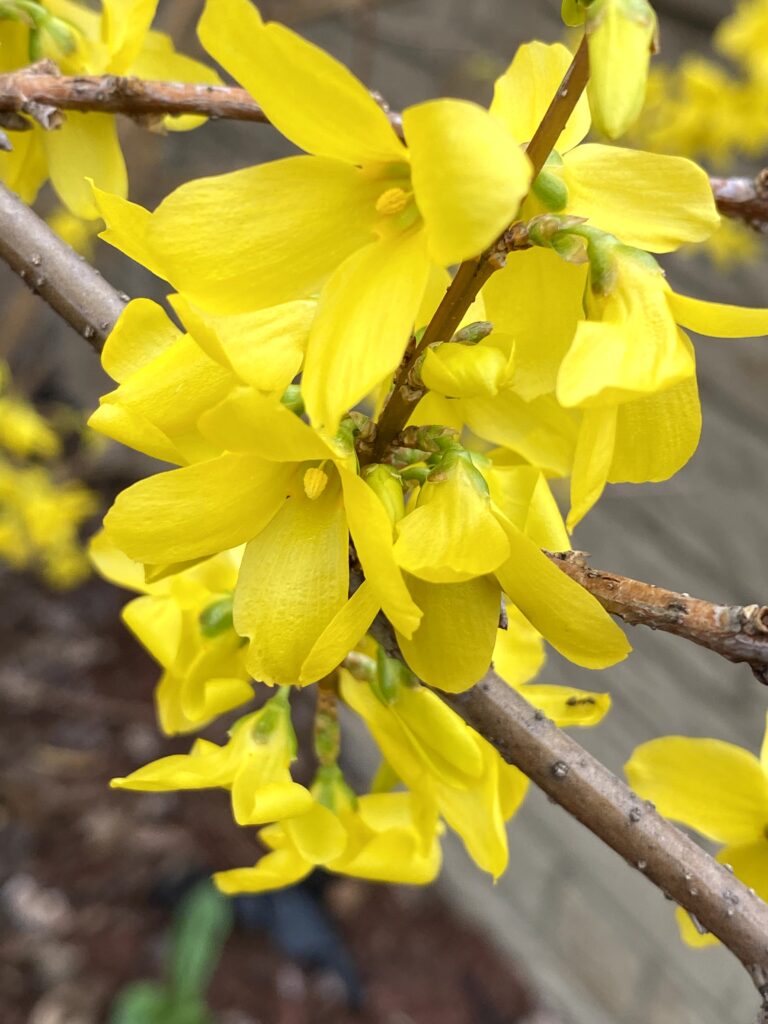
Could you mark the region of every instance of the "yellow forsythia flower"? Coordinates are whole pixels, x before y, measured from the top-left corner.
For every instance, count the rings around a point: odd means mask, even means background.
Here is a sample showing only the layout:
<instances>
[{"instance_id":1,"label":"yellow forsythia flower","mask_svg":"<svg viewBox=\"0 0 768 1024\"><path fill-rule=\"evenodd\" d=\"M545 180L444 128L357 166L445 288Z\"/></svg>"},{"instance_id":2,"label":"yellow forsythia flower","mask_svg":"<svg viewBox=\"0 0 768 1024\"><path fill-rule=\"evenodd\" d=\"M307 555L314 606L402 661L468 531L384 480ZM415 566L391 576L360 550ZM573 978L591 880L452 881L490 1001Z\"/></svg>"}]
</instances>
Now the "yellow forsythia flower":
<instances>
[{"instance_id":1,"label":"yellow forsythia flower","mask_svg":"<svg viewBox=\"0 0 768 1024\"><path fill-rule=\"evenodd\" d=\"M695 830L708 839L724 846L717 854L718 862L730 865L737 877L764 899L768 897L768 838L765 831L768 818L768 739L764 739L759 758L738 746L714 739L696 739L672 736L654 740L637 747L625 767L628 783L640 797L653 801L661 814ZM684 911L678 909L677 916L682 936L688 944L699 947L718 943L714 936L702 933Z\"/></svg>"}]
</instances>

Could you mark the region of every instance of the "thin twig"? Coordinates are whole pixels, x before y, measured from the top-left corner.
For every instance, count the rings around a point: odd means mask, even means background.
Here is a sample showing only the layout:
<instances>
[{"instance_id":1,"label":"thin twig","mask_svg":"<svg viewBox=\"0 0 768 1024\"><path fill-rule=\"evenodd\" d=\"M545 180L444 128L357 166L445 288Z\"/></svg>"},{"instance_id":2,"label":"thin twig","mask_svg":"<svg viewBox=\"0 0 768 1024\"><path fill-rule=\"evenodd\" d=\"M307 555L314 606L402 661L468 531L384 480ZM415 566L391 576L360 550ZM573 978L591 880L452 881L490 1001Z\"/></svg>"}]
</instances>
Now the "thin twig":
<instances>
[{"instance_id":1,"label":"thin twig","mask_svg":"<svg viewBox=\"0 0 768 1024\"><path fill-rule=\"evenodd\" d=\"M406 424L413 410L424 395L424 389L412 387L410 377L416 360L433 343L450 340L463 317L482 287L494 272L504 266L504 255L508 250L508 232L504 232L490 248L479 257L462 263L412 355L403 361L396 375L391 392L378 419L376 437L371 452L360 452L362 462L380 459L387 447ZM584 37L565 76L526 150L533 167L533 180L538 175L552 150L587 84L589 69L588 48Z\"/></svg>"},{"instance_id":2,"label":"thin twig","mask_svg":"<svg viewBox=\"0 0 768 1024\"><path fill-rule=\"evenodd\" d=\"M714 603L590 567L583 552L572 551L560 553L549 553L549 557L569 576L591 593L606 610L632 625L640 625L674 634L709 649L730 661L748 664L760 682L768 684L768 606L755 604L745 606Z\"/></svg>"},{"instance_id":3,"label":"thin twig","mask_svg":"<svg viewBox=\"0 0 768 1024\"><path fill-rule=\"evenodd\" d=\"M124 306L127 297L121 295L88 263L60 238L16 195L0 183L0 257L21 277L34 293L39 294L51 307L99 352Z\"/></svg>"}]
</instances>

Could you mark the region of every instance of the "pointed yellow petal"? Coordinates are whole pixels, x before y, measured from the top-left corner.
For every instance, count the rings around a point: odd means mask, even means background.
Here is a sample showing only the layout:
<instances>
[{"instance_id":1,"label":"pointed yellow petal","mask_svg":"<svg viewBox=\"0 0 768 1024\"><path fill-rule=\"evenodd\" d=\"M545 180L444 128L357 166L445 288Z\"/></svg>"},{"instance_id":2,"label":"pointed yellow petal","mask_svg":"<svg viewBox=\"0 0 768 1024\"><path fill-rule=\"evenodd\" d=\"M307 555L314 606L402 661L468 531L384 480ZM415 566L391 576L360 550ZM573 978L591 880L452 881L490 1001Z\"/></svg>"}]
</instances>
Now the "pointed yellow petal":
<instances>
[{"instance_id":1,"label":"pointed yellow petal","mask_svg":"<svg viewBox=\"0 0 768 1024\"><path fill-rule=\"evenodd\" d=\"M348 875L376 881L416 885L426 885L433 881L439 872L441 861L440 849L437 840L433 841L425 854L418 850L418 834L402 830L390 830L371 838L354 857L342 859L339 863L330 865L331 870Z\"/></svg>"},{"instance_id":2,"label":"pointed yellow petal","mask_svg":"<svg viewBox=\"0 0 768 1024\"><path fill-rule=\"evenodd\" d=\"M411 155L413 186L417 204L426 224L430 253L438 264L449 265L477 255L497 237L513 219L530 183L531 167L527 157L504 129L482 108L466 101L442 99L430 101L408 108L403 115L403 127Z\"/></svg>"},{"instance_id":3,"label":"pointed yellow petal","mask_svg":"<svg viewBox=\"0 0 768 1024\"><path fill-rule=\"evenodd\" d=\"M253 312L220 317L197 310L178 295L170 299L185 326L211 358L231 368L241 381L261 391L282 393L299 372L316 308L316 302L305 300L289 302Z\"/></svg>"},{"instance_id":4,"label":"pointed yellow petal","mask_svg":"<svg viewBox=\"0 0 768 1024\"><path fill-rule=\"evenodd\" d=\"M282 888L297 883L313 870L314 865L305 860L294 848L273 851L262 857L258 864L251 868L240 868L214 873L213 879L218 889L228 895L240 893L256 893Z\"/></svg>"},{"instance_id":5,"label":"pointed yellow petal","mask_svg":"<svg viewBox=\"0 0 768 1024\"><path fill-rule=\"evenodd\" d=\"M88 178L100 189L123 196L127 194L128 183L126 169L118 139L114 115L68 111L65 124L58 130L44 133L44 138L51 181L60 199L73 213L85 219L95 219L100 215L94 199Z\"/></svg>"},{"instance_id":6,"label":"pointed yellow petal","mask_svg":"<svg viewBox=\"0 0 768 1024\"><path fill-rule=\"evenodd\" d=\"M437 482L428 481L422 489L417 508L405 516L397 525L398 537L394 551L399 565L414 576L436 583L460 582L492 572L509 556L509 546L504 532L494 516L488 495L480 491L475 480L480 475L462 459L446 473L446 478Z\"/></svg>"},{"instance_id":7,"label":"pointed yellow petal","mask_svg":"<svg viewBox=\"0 0 768 1024\"><path fill-rule=\"evenodd\" d=\"M102 9L102 37L108 51L108 63L103 71L117 75L122 75L128 72L142 47L154 17L158 0L103 0Z\"/></svg>"},{"instance_id":8,"label":"pointed yellow petal","mask_svg":"<svg viewBox=\"0 0 768 1024\"><path fill-rule=\"evenodd\" d=\"M117 195L92 186L93 200L97 209L97 213L106 223L105 230L100 233L99 237L162 279L164 274L149 247L146 236L152 214L148 210Z\"/></svg>"},{"instance_id":9,"label":"pointed yellow petal","mask_svg":"<svg viewBox=\"0 0 768 1024\"><path fill-rule=\"evenodd\" d=\"M519 47L512 62L504 75L496 80L490 113L501 122L517 143L529 143L549 106L554 98L571 63L572 55L562 43L548 44L535 41ZM577 145L588 133L591 119L587 99L584 94L579 100L565 128L553 148L562 154Z\"/></svg>"},{"instance_id":10,"label":"pointed yellow petal","mask_svg":"<svg viewBox=\"0 0 768 1024\"><path fill-rule=\"evenodd\" d=\"M405 584L402 573L395 560L393 549L392 526L384 506L376 494L360 477L339 466L339 471L343 488L347 520L357 554L364 571L366 579L390 622L405 636L411 637L421 619L421 611L413 600Z\"/></svg>"},{"instance_id":11,"label":"pointed yellow petal","mask_svg":"<svg viewBox=\"0 0 768 1024\"><path fill-rule=\"evenodd\" d=\"M147 229L147 242L165 277L194 304L217 313L238 313L308 296L319 289L332 270L352 252L371 241L376 199L382 187L378 181L365 178L358 169L336 161L312 157L292 157L214 177L199 179L182 185L163 201L152 216Z\"/></svg>"},{"instance_id":12,"label":"pointed yellow petal","mask_svg":"<svg viewBox=\"0 0 768 1024\"><path fill-rule=\"evenodd\" d=\"M366 633L379 610L380 604L373 589L368 581L364 581L354 594L328 624L313 645L302 665L298 682L303 685L317 681L327 675L337 667Z\"/></svg>"},{"instance_id":13,"label":"pointed yellow petal","mask_svg":"<svg viewBox=\"0 0 768 1024\"><path fill-rule=\"evenodd\" d=\"M263 107L272 123L290 140L305 151L355 164L404 160L405 152L384 112L365 88L346 67L318 47L277 22L264 23L255 7L246 0L208 0L197 30L203 46L240 82Z\"/></svg>"},{"instance_id":14,"label":"pointed yellow petal","mask_svg":"<svg viewBox=\"0 0 768 1024\"><path fill-rule=\"evenodd\" d=\"M89 558L99 574L111 582L123 588L140 592L146 592L147 588L145 584L143 568L140 564L131 560L112 543L103 530L99 530L90 540L88 544L88 550Z\"/></svg>"},{"instance_id":15,"label":"pointed yellow petal","mask_svg":"<svg viewBox=\"0 0 768 1024\"><path fill-rule=\"evenodd\" d=\"M511 521L540 547L553 551L568 550L570 544L560 511L544 475L534 466L495 466L487 475L492 500Z\"/></svg>"},{"instance_id":16,"label":"pointed yellow petal","mask_svg":"<svg viewBox=\"0 0 768 1024\"><path fill-rule=\"evenodd\" d=\"M312 501L305 495L300 472L292 482L283 508L246 548L235 593L234 622L237 633L250 639L247 666L254 678L268 683L295 684L300 678L303 664L318 639L347 601L349 583L348 560L348 536L339 482L332 479L319 497Z\"/></svg>"},{"instance_id":17,"label":"pointed yellow petal","mask_svg":"<svg viewBox=\"0 0 768 1024\"><path fill-rule=\"evenodd\" d=\"M709 302L678 294L670 290L666 294L667 302L676 321L685 327L697 333L712 337L735 338L763 336L768 333L768 309L759 309Z\"/></svg>"},{"instance_id":18,"label":"pointed yellow petal","mask_svg":"<svg viewBox=\"0 0 768 1024\"><path fill-rule=\"evenodd\" d=\"M419 746L428 753L431 759L436 759L452 768L454 777L460 772L465 784L466 777L477 778L483 770L483 759L477 734L435 694L423 686L401 688L396 701L388 713L397 715Z\"/></svg>"},{"instance_id":19,"label":"pointed yellow petal","mask_svg":"<svg viewBox=\"0 0 768 1024\"><path fill-rule=\"evenodd\" d=\"M604 668L626 658L631 648L623 632L611 619L593 596L569 578L546 557L537 546L506 519L504 523L512 552L510 560L495 573L503 589L531 623L559 652L577 664L590 668Z\"/></svg>"},{"instance_id":20,"label":"pointed yellow petal","mask_svg":"<svg viewBox=\"0 0 768 1024\"><path fill-rule=\"evenodd\" d=\"M249 539L263 529L284 502L292 467L277 466L252 455L226 454L216 459L160 474L138 482L120 494L105 519L105 528L111 540L130 557L139 562L161 564L186 561L234 547Z\"/></svg>"},{"instance_id":21,"label":"pointed yellow petal","mask_svg":"<svg viewBox=\"0 0 768 1024\"><path fill-rule=\"evenodd\" d=\"M148 299L141 298L128 302L106 341L101 356L103 368L116 382L121 382L145 365L180 338L181 333L160 305Z\"/></svg>"},{"instance_id":22,"label":"pointed yellow petal","mask_svg":"<svg viewBox=\"0 0 768 1024\"><path fill-rule=\"evenodd\" d=\"M641 797L652 800L662 814L695 829L703 835L718 842L745 843L764 836L765 825L768 820L768 781L756 757L740 747L714 739L694 739L670 736L648 742L636 748L624 769L630 785Z\"/></svg>"},{"instance_id":23,"label":"pointed yellow petal","mask_svg":"<svg viewBox=\"0 0 768 1024\"><path fill-rule=\"evenodd\" d=\"M480 577L460 583L434 584L409 576L408 585L412 596L425 615L411 639L398 633L398 641L406 661L417 676L429 684L450 692L462 692L478 681L488 669L492 655L500 609L500 593L495 581L488 577Z\"/></svg>"},{"instance_id":24,"label":"pointed yellow petal","mask_svg":"<svg viewBox=\"0 0 768 1024\"><path fill-rule=\"evenodd\" d=\"M522 687L520 692L528 701L541 711L559 727L582 726L593 726L601 722L611 707L611 698L609 693L599 693L562 686L539 684L530 684Z\"/></svg>"},{"instance_id":25,"label":"pointed yellow petal","mask_svg":"<svg viewBox=\"0 0 768 1024\"><path fill-rule=\"evenodd\" d=\"M535 247L529 250L516 253L503 269L493 274L483 289L488 319L494 324L495 331L509 333L515 340L514 389L526 402L554 390L559 366L573 339L576 322L583 317L583 298L587 277L587 266L568 263L550 250ZM530 301L531 294L540 297L536 304Z\"/></svg>"},{"instance_id":26,"label":"pointed yellow petal","mask_svg":"<svg viewBox=\"0 0 768 1024\"><path fill-rule=\"evenodd\" d=\"M707 174L693 162L682 157L668 156L597 144L579 146L567 155L560 173L568 189L568 213L589 218L590 224L617 236L623 243L652 252L670 252L685 243L704 241L716 230L720 222ZM637 200L635 190L637 181L654 194L654 216L649 217L643 203Z\"/></svg>"},{"instance_id":27,"label":"pointed yellow petal","mask_svg":"<svg viewBox=\"0 0 768 1024\"><path fill-rule=\"evenodd\" d=\"M163 667L169 668L176 657L181 636L182 621L180 608L172 601L151 596L144 596L131 601L122 609L121 618L149 652Z\"/></svg>"},{"instance_id":28,"label":"pointed yellow petal","mask_svg":"<svg viewBox=\"0 0 768 1024\"><path fill-rule=\"evenodd\" d=\"M341 265L323 290L307 348L302 389L307 411L314 426L333 435L342 416L398 366L414 325L414 318L424 291L429 265L422 231L412 231L373 243L351 256Z\"/></svg>"},{"instance_id":29,"label":"pointed yellow petal","mask_svg":"<svg viewBox=\"0 0 768 1024\"><path fill-rule=\"evenodd\" d=\"M568 529L572 531L597 502L602 495L612 467L616 448L617 413L624 405L585 409L577 443L571 477L570 499L571 505L567 521Z\"/></svg>"}]
</instances>

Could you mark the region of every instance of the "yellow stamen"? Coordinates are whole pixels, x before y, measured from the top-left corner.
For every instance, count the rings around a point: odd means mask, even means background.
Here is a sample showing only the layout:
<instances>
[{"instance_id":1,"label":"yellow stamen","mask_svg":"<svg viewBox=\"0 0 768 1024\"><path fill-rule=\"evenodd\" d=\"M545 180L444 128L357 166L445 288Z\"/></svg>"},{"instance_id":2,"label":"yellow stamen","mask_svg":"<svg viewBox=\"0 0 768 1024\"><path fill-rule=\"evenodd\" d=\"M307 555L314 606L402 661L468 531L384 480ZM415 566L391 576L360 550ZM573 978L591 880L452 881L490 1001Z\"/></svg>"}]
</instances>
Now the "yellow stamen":
<instances>
[{"instance_id":1,"label":"yellow stamen","mask_svg":"<svg viewBox=\"0 0 768 1024\"><path fill-rule=\"evenodd\" d=\"M320 497L325 489L328 482L328 476L321 467L310 467L305 472L303 479L303 484L305 493L308 498L313 501Z\"/></svg>"},{"instance_id":2,"label":"yellow stamen","mask_svg":"<svg viewBox=\"0 0 768 1024\"><path fill-rule=\"evenodd\" d=\"M384 191L379 197L375 205L376 212L384 216L393 216L403 211L406 207L411 199L412 193L405 190L399 187L393 187Z\"/></svg>"}]
</instances>

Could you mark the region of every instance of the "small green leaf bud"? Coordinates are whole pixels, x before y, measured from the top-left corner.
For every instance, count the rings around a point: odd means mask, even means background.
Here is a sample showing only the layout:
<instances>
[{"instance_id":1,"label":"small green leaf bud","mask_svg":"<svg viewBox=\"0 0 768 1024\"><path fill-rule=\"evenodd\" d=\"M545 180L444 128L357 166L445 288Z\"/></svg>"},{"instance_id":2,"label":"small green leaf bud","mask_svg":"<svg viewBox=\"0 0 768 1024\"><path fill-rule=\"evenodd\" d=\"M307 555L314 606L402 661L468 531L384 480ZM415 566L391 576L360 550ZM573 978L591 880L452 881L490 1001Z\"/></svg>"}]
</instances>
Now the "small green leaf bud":
<instances>
[{"instance_id":1,"label":"small green leaf bud","mask_svg":"<svg viewBox=\"0 0 768 1024\"><path fill-rule=\"evenodd\" d=\"M229 595L213 602L203 609L199 617L200 630L203 636L210 638L218 636L228 630L233 629L233 596Z\"/></svg>"},{"instance_id":2,"label":"small green leaf bud","mask_svg":"<svg viewBox=\"0 0 768 1024\"><path fill-rule=\"evenodd\" d=\"M405 507L402 483L399 475L395 469L390 466L382 464L372 464L364 468L362 475L364 480L378 496L385 508L393 525L400 521L405 514Z\"/></svg>"}]
</instances>

